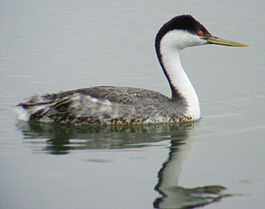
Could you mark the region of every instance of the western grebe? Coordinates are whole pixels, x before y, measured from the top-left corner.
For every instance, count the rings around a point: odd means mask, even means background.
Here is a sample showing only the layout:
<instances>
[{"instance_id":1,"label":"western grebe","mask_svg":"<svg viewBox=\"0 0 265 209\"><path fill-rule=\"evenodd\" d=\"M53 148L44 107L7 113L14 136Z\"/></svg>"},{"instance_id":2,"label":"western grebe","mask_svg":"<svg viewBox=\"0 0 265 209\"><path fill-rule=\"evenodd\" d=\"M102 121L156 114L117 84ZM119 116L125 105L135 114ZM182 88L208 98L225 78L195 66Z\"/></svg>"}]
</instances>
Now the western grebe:
<instances>
[{"instance_id":1,"label":"western grebe","mask_svg":"<svg viewBox=\"0 0 265 209\"><path fill-rule=\"evenodd\" d=\"M187 47L209 44L214 44L230 46L249 47L246 45L221 39L210 34L207 29L190 15L182 15L175 17L163 25L157 34L155 41L155 47L158 59L171 88L172 94L171 98L154 91L139 88L106 86L100 86L69 91L39 96L37 95L27 98L22 102L18 104L18 120L33 121L38 121L48 123L73 124L76 125L97 124L106 125L111 124L115 125L124 124L166 123L175 123L198 120L200 117L200 108L197 95L189 79L183 69L180 60L179 54L181 50Z\"/></svg>"}]
</instances>

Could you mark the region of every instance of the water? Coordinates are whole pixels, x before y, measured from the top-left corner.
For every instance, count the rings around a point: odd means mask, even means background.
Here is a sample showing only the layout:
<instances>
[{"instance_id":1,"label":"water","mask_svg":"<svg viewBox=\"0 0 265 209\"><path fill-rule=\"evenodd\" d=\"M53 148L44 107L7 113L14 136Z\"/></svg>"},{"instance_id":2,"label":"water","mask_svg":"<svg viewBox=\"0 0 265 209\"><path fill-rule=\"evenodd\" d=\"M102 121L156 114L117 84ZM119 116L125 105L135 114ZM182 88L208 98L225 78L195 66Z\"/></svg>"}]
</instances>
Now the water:
<instances>
[{"instance_id":1,"label":"water","mask_svg":"<svg viewBox=\"0 0 265 209\"><path fill-rule=\"evenodd\" d=\"M192 0L183 2L167 1L134 2L114 1L17 1L1 0L0 5L0 94L0 208L8 209L19 208L96 208L162 208L206 205L205 208L262 208L265 188L264 168L265 126L264 37L264 1L209 1L201 3ZM188 124L179 127L157 126L117 128L87 127L80 128L22 123L18 123L15 117L14 108L22 99L35 93L46 93L98 85L111 85L141 87L159 91L169 96L169 88L154 54L154 36L162 24L174 15L190 13L201 21L209 31L218 36L251 45L251 49L210 46L185 49L182 54L182 62L195 87L201 101L202 119L198 124Z\"/></svg>"}]
</instances>

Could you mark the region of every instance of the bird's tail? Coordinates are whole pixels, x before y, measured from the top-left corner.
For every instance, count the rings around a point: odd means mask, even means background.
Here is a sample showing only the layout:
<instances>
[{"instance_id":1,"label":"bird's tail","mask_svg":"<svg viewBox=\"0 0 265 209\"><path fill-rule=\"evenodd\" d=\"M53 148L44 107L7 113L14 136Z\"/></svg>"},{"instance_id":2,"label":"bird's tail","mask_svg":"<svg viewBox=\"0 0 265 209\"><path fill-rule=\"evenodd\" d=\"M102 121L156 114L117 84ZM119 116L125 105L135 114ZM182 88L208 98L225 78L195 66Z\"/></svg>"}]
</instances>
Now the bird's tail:
<instances>
[{"instance_id":1,"label":"bird's tail","mask_svg":"<svg viewBox=\"0 0 265 209\"><path fill-rule=\"evenodd\" d=\"M26 99L22 102L17 105L16 110L18 118L18 120L26 121L35 120L40 120L44 118L46 118L55 113L61 113L65 111L65 110L71 102L71 99L67 97L60 98L55 100L51 99L41 96L34 96Z\"/></svg>"}]
</instances>

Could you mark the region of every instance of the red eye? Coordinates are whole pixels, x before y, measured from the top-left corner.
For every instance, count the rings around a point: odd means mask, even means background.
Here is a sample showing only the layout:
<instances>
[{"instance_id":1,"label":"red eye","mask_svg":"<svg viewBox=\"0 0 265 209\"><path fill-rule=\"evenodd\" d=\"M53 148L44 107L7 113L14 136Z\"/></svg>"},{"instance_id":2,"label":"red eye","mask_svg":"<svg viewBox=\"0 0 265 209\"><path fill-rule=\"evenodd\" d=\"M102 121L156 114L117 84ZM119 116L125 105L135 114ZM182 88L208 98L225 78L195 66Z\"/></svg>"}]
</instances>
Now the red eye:
<instances>
[{"instance_id":1,"label":"red eye","mask_svg":"<svg viewBox=\"0 0 265 209\"><path fill-rule=\"evenodd\" d=\"M200 36L204 35L204 32L203 31L199 31L198 34Z\"/></svg>"}]
</instances>

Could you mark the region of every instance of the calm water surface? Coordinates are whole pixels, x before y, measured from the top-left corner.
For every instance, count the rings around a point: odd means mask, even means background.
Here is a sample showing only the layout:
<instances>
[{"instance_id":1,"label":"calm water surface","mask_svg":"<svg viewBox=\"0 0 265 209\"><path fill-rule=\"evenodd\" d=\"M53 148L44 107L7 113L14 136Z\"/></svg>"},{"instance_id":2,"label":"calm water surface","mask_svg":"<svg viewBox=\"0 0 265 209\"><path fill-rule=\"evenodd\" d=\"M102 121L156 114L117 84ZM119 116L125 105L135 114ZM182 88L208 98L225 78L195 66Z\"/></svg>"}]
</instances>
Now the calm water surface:
<instances>
[{"instance_id":1,"label":"calm water surface","mask_svg":"<svg viewBox=\"0 0 265 209\"><path fill-rule=\"evenodd\" d=\"M197 1L148 1L144 4L139 0L131 2L117 1L36 1L0 0L0 7L0 136L0 209L89 208L97 209L108 208L118 209L131 208L177 208L205 206L207 208L262 208L265 189L265 119L265 81L264 60L265 32L263 27L265 19L264 12L265 4L262 0L252 1L208 1L201 3ZM14 110L16 104L26 97L36 93L54 92L97 85L111 85L139 87L156 90L169 95L168 85L155 57L153 44L155 35L162 24L176 14L190 13L201 21L214 35L252 45L250 49L212 46L196 47L184 50L182 54L182 62L195 87L201 101L202 119L199 123L176 126L161 125L138 127L71 127L18 122Z\"/></svg>"}]
</instances>

